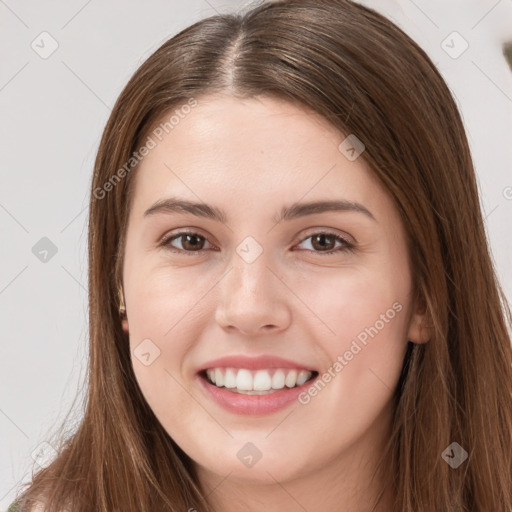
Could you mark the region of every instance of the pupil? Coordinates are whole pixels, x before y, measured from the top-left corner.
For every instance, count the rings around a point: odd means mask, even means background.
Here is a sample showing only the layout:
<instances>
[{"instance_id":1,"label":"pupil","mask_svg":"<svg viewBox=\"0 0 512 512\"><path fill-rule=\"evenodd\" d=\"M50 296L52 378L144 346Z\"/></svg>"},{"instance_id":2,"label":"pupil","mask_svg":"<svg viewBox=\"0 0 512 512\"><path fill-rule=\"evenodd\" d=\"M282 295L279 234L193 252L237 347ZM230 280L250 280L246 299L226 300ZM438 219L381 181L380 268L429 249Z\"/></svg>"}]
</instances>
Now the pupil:
<instances>
[{"instance_id":1,"label":"pupil","mask_svg":"<svg viewBox=\"0 0 512 512\"><path fill-rule=\"evenodd\" d=\"M313 246L315 246L315 242L319 240L321 240L320 244L320 248L323 249L331 249L332 247L332 243L327 243L328 247L326 247L325 243L325 239L331 237L331 235L319 234L321 235L316 235L313 239Z\"/></svg>"},{"instance_id":2,"label":"pupil","mask_svg":"<svg viewBox=\"0 0 512 512\"><path fill-rule=\"evenodd\" d=\"M199 237L197 235L193 235L187 234L185 235L186 241L184 245L186 247L187 244L190 244L190 243L191 238L194 242L194 239L196 243L192 242L191 245L192 246L192 250L196 250L197 248ZM200 246L200 241L199 244Z\"/></svg>"}]
</instances>

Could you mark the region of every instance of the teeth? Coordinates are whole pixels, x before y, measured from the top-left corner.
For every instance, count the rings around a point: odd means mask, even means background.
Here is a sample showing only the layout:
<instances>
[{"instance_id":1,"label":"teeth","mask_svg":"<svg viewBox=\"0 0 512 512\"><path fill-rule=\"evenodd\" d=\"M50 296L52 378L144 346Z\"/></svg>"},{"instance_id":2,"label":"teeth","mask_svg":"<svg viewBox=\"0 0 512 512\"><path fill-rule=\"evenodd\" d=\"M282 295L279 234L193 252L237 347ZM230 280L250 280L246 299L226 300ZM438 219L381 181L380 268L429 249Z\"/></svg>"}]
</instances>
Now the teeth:
<instances>
[{"instance_id":1,"label":"teeth","mask_svg":"<svg viewBox=\"0 0 512 512\"><path fill-rule=\"evenodd\" d=\"M218 368L216 369L215 370L215 379L216 385L220 387L224 385L224 377L222 371Z\"/></svg>"},{"instance_id":2,"label":"teeth","mask_svg":"<svg viewBox=\"0 0 512 512\"><path fill-rule=\"evenodd\" d=\"M239 369L236 379L236 389L248 391L253 390L253 379L252 375L250 371L245 369ZM216 375L219 370L216 368ZM219 384L217 381L216 385L219 386Z\"/></svg>"},{"instance_id":3,"label":"teeth","mask_svg":"<svg viewBox=\"0 0 512 512\"><path fill-rule=\"evenodd\" d=\"M224 387L232 389L237 387L236 383L237 379L237 374L234 369L228 368L225 373L224 380Z\"/></svg>"},{"instance_id":4,"label":"teeth","mask_svg":"<svg viewBox=\"0 0 512 512\"><path fill-rule=\"evenodd\" d=\"M236 392L241 392L247 394L264 394L273 390L279 390L285 387L290 388L302 385L311 378L312 372L304 370L287 369L263 370L251 371L247 369L222 368L206 369L207 379L218 387L225 387Z\"/></svg>"},{"instance_id":5,"label":"teeth","mask_svg":"<svg viewBox=\"0 0 512 512\"><path fill-rule=\"evenodd\" d=\"M297 379L297 371L295 370L291 370L287 375L285 381L285 385L289 388L294 387L296 383Z\"/></svg>"},{"instance_id":6,"label":"teeth","mask_svg":"<svg viewBox=\"0 0 512 512\"><path fill-rule=\"evenodd\" d=\"M272 389L280 389L284 388L285 384L285 372L282 370L277 370L274 374L272 378Z\"/></svg>"},{"instance_id":7,"label":"teeth","mask_svg":"<svg viewBox=\"0 0 512 512\"><path fill-rule=\"evenodd\" d=\"M296 385L299 386L303 385L310 377L311 376L310 372L304 371L302 371L298 373Z\"/></svg>"},{"instance_id":8,"label":"teeth","mask_svg":"<svg viewBox=\"0 0 512 512\"><path fill-rule=\"evenodd\" d=\"M260 370L256 372L256 373L253 379L253 390L258 391L269 391L272 387L272 378L266 370Z\"/></svg>"}]
</instances>

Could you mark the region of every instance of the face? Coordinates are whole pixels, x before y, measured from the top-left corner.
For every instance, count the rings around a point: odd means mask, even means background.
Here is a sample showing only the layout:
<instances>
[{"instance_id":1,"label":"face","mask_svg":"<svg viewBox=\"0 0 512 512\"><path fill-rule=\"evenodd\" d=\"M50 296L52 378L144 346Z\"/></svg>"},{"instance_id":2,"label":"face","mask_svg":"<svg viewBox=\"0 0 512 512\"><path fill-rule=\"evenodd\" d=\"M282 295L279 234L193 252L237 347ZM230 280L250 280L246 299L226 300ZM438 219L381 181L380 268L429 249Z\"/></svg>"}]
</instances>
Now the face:
<instances>
[{"instance_id":1,"label":"face","mask_svg":"<svg viewBox=\"0 0 512 512\"><path fill-rule=\"evenodd\" d=\"M243 100L219 95L197 98L198 104L170 130L150 135L157 144L148 153L137 170L132 207L129 215L123 272L123 285L133 369L143 394L166 431L193 460L203 475L228 475L244 481L271 481L270 475L279 475L281 482L317 473L340 462L365 456L363 450L374 452L388 433L392 395L399 377L408 340L422 343L421 316L411 302L411 275L403 227L392 201L372 175L362 156L354 159L342 134L317 115L282 100L265 97ZM199 207L177 206L176 201L199 203Z\"/></svg>"}]
</instances>

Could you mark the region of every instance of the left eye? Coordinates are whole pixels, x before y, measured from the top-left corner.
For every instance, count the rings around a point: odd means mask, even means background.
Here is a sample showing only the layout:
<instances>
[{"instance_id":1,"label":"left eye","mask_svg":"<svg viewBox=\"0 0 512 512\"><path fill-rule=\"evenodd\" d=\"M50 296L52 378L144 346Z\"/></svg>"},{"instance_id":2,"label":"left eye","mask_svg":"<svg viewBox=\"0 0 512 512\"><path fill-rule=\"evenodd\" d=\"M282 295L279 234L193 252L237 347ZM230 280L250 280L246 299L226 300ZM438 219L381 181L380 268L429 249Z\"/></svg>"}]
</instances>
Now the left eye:
<instances>
[{"instance_id":1,"label":"left eye","mask_svg":"<svg viewBox=\"0 0 512 512\"><path fill-rule=\"evenodd\" d=\"M333 233L323 232L319 232L308 236L301 241L299 246L311 238L310 246L314 249L306 249L306 250L320 253L325 255L343 251L353 249L354 245L342 237ZM205 242L210 244L205 237L195 232L181 232L164 239L161 245L166 247L170 247L172 252L183 252L194 253L199 252L204 249ZM177 247L171 244L178 239L182 247ZM336 243L340 244L336 248Z\"/></svg>"},{"instance_id":2,"label":"left eye","mask_svg":"<svg viewBox=\"0 0 512 512\"><path fill-rule=\"evenodd\" d=\"M313 247L313 252L318 252L325 255L343 251L353 249L353 245L341 236L331 233L320 232L310 235L303 240L301 244L310 239L311 239L310 245ZM336 250L335 246L336 242L342 244ZM320 248L320 250L314 250L315 248Z\"/></svg>"}]
</instances>

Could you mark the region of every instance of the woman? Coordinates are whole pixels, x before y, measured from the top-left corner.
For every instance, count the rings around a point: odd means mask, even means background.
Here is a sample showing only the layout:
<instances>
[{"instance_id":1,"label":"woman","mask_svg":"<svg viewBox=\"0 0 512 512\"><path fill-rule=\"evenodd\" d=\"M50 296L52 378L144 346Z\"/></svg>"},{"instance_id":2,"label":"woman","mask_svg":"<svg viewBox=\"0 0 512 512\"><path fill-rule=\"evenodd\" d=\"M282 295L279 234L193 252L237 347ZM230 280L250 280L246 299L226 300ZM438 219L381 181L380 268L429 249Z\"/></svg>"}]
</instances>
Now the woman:
<instances>
[{"instance_id":1,"label":"woman","mask_svg":"<svg viewBox=\"0 0 512 512\"><path fill-rule=\"evenodd\" d=\"M37 474L18 502L19 510L98 511L232 511L237 510L438 511L512 511L511 431L512 427L510 313L490 260L470 152L461 119L448 88L429 58L408 36L377 12L346 0L285 0L264 4L242 16L222 15L202 20L170 39L139 68L119 97L105 129L96 160L91 192L89 233L90 355L88 400L79 430L63 443L54 462Z\"/></svg>"}]
</instances>

